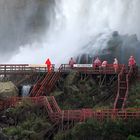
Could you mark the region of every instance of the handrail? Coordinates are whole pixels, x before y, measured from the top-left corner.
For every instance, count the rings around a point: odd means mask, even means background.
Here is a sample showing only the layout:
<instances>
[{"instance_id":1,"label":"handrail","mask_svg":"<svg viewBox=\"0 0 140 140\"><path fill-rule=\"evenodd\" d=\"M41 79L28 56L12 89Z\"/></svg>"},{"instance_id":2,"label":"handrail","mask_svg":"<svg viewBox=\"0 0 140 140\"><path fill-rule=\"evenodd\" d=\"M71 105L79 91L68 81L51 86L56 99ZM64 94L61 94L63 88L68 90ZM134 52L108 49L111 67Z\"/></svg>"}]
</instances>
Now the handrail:
<instances>
[{"instance_id":1,"label":"handrail","mask_svg":"<svg viewBox=\"0 0 140 140\"><path fill-rule=\"evenodd\" d=\"M94 110L90 108L85 109L85 108L77 110L64 110L62 111L59 107L54 97L50 96L51 101L47 99L49 98L48 97L42 96L38 97L23 97L25 98L17 97L13 97L6 100L2 102L1 100L0 105L0 109L5 109L9 107L13 107L17 105L16 104L20 102L20 103L25 99L31 101L32 101L32 103L41 105L45 107L48 114L51 120L55 122L56 121L63 119L63 121L68 121L72 120L80 122L82 122L88 119L89 118L94 118L98 120L109 119L115 119L119 118L124 119L136 118L134 119L140 118L140 108L131 108L119 110L117 109L110 109L98 110ZM53 108L54 106L54 110Z\"/></svg>"},{"instance_id":2,"label":"handrail","mask_svg":"<svg viewBox=\"0 0 140 140\"><path fill-rule=\"evenodd\" d=\"M40 86L37 92L38 93L35 93L35 96L43 96L43 92L45 88L46 89L48 94L54 85L55 83L55 82L58 78L60 74L63 67L63 65L61 65L58 70L58 72L53 72L55 73L51 72L48 72L44 79L41 81L37 82L37 83L33 89L32 89L31 93L35 92L36 89L37 89L36 85L37 87L40 82Z\"/></svg>"},{"instance_id":3,"label":"handrail","mask_svg":"<svg viewBox=\"0 0 140 140\"><path fill-rule=\"evenodd\" d=\"M46 85L46 83L47 85L49 81L50 81L54 74L53 72L48 72L47 74L41 83L40 87L36 94L36 96L43 96L42 93L43 92Z\"/></svg>"},{"instance_id":4,"label":"handrail","mask_svg":"<svg viewBox=\"0 0 140 140\"><path fill-rule=\"evenodd\" d=\"M57 112L61 112L61 110L58 105L54 97L55 96L52 96L50 97L52 101L56 108Z\"/></svg>"},{"instance_id":5,"label":"handrail","mask_svg":"<svg viewBox=\"0 0 140 140\"><path fill-rule=\"evenodd\" d=\"M58 67L58 72L55 72L55 73L47 85L47 91L48 93L52 90L52 86L53 87L55 83L58 79L60 76L61 72L63 68L63 65L60 65L59 69Z\"/></svg>"},{"instance_id":6,"label":"handrail","mask_svg":"<svg viewBox=\"0 0 140 140\"><path fill-rule=\"evenodd\" d=\"M0 64L0 74L12 74L16 73L20 74L24 73L37 72L37 73L40 72L47 72L47 65L39 64ZM92 67L92 64L87 64L87 65L90 65L90 67L76 67L70 68L72 67L68 64L61 64L61 71L67 72L68 71L75 70L83 72L92 72L99 73L103 72L114 73L114 71L113 64L107 64L106 69L105 71L101 70L103 69L97 70ZM119 64L118 67L118 72L119 72L123 65L121 64ZM56 70L55 69L55 64L52 64L52 71ZM76 64L79 65L83 65L83 64ZM86 64L84 64L85 66ZM59 69L58 70L59 72Z\"/></svg>"},{"instance_id":7,"label":"handrail","mask_svg":"<svg viewBox=\"0 0 140 140\"><path fill-rule=\"evenodd\" d=\"M27 73L30 72L28 73L33 72L47 72L47 66L45 65L39 65L35 64L37 65L25 64L0 64L0 74L6 74L4 75L9 74L18 73L22 74L20 73ZM52 69L51 67L52 71L54 71L55 67L54 63L53 65L52 63Z\"/></svg>"},{"instance_id":8,"label":"handrail","mask_svg":"<svg viewBox=\"0 0 140 140\"><path fill-rule=\"evenodd\" d=\"M32 96L30 97L35 96L36 96L36 94L40 87L41 83L44 78L46 74L44 74L40 77L39 78L35 84L30 92L29 96Z\"/></svg>"},{"instance_id":9,"label":"handrail","mask_svg":"<svg viewBox=\"0 0 140 140\"><path fill-rule=\"evenodd\" d=\"M131 66L130 68L127 75L126 76L126 80L127 88L126 92L123 103L122 108L123 109L126 103L127 97L128 97L129 87L129 82L133 72L133 68Z\"/></svg>"},{"instance_id":10,"label":"handrail","mask_svg":"<svg viewBox=\"0 0 140 140\"><path fill-rule=\"evenodd\" d=\"M95 69L93 65L91 64L77 64L77 67L72 67L68 64L62 64L63 68L62 67L62 71L66 71L75 70L82 72L87 72L102 73L106 73L104 72L109 73L115 73L114 69L114 65L112 64L107 64L107 65L106 67L104 71L100 65L100 68L99 69ZM120 72L120 71L124 65L123 64L119 64L118 66L118 70L117 73Z\"/></svg>"},{"instance_id":11,"label":"handrail","mask_svg":"<svg viewBox=\"0 0 140 140\"><path fill-rule=\"evenodd\" d=\"M113 108L116 109L116 106L119 98L120 92L120 81L123 75L125 68L125 66L123 66L118 76L118 88L117 95L115 99L114 106Z\"/></svg>"}]
</instances>

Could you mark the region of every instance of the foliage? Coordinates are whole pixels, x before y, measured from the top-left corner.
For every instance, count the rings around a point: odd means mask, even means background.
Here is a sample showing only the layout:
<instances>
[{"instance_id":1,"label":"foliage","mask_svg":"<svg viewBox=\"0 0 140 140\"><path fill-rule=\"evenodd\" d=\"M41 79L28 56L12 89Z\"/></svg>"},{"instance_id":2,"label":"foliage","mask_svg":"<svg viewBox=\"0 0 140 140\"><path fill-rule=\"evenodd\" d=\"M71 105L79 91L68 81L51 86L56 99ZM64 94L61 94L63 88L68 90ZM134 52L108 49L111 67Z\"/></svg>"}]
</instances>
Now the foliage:
<instances>
[{"instance_id":1,"label":"foliage","mask_svg":"<svg viewBox=\"0 0 140 140\"><path fill-rule=\"evenodd\" d=\"M48 121L47 115L43 113L44 111L38 106L34 105L27 101L26 101L19 105L15 108L11 108L6 111L5 114L7 117L7 121L8 123L8 119L13 120L14 120L15 124L9 127L5 127L3 130L3 133L10 137L16 137L16 139L22 140L24 139L28 140L32 139L37 140L41 139L39 138L42 133L43 132L51 127L51 125Z\"/></svg>"},{"instance_id":2,"label":"foliage","mask_svg":"<svg viewBox=\"0 0 140 140\"><path fill-rule=\"evenodd\" d=\"M129 94L128 101L127 102L127 106L131 107L135 107L139 108L140 106L140 93L139 95L140 91L140 82L136 82L131 88Z\"/></svg>"},{"instance_id":3,"label":"foliage","mask_svg":"<svg viewBox=\"0 0 140 140\"><path fill-rule=\"evenodd\" d=\"M54 92L55 94L52 95L57 95L56 98L59 103L60 107L63 109L74 109L86 107L90 108L94 106L95 103L93 99L93 96L98 93L98 87L93 79L90 77L83 76L82 79L80 75L74 73L70 73L64 80L63 84L60 86L64 88L59 89L61 90L56 92L61 92L61 94L57 94Z\"/></svg>"},{"instance_id":4,"label":"foliage","mask_svg":"<svg viewBox=\"0 0 140 140\"><path fill-rule=\"evenodd\" d=\"M127 136L130 140L131 136L128 136L131 134L136 136L139 137L140 133L140 127L139 120L130 120L126 121L118 120L112 121L114 120L106 120L102 122L97 121L92 119L90 119L83 123L80 123L76 124L72 130L66 132L60 132L55 136L55 140L88 140L92 139L99 140L122 140L127 139Z\"/></svg>"},{"instance_id":5,"label":"foliage","mask_svg":"<svg viewBox=\"0 0 140 140\"><path fill-rule=\"evenodd\" d=\"M69 131L67 131L64 133L61 131L58 132L57 135L54 136L54 140L74 140L71 134L71 133L70 129Z\"/></svg>"},{"instance_id":6,"label":"foliage","mask_svg":"<svg viewBox=\"0 0 140 140\"><path fill-rule=\"evenodd\" d=\"M140 136L139 138L132 135L129 135L127 139L128 140L140 140Z\"/></svg>"}]
</instances>

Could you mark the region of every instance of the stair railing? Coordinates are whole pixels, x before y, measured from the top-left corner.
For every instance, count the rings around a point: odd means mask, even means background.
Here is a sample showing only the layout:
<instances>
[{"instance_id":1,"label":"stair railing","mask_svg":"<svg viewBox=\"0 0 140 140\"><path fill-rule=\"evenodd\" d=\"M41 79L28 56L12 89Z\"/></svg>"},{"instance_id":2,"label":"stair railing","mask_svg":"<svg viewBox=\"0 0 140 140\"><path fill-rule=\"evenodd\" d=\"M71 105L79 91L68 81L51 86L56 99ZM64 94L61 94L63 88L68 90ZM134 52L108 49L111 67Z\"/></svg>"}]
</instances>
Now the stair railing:
<instances>
[{"instance_id":1,"label":"stair railing","mask_svg":"<svg viewBox=\"0 0 140 140\"><path fill-rule=\"evenodd\" d=\"M134 73L133 68L134 67L130 67L130 68L127 75L126 76L127 89L126 92L123 103L122 108L123 109L124 109L128 95L129 91L129 83L131 79L132 75L133 77L133 71Z\"/></svg>"},{"instance_id":2,"label":"stair railing","mask_svg":"<svg viewBox=\"0 0 140 140\"><path fill-rule=\"evenodd\" d=\"M123 76L125 70L125 66L123 65L120 72L118 76L118 88L117 95L115 99L114 105L114 109L116 109L116 107L120 94L120 82Z\"/></svg>"},{"instance_id":3,"label":"stair railing","mask_svg":"<svg viewBox=\"0 0 140 140\"><path fill-rule=\"evenodd\" d=\"M47 85L47 92L50 93L50 92L54 86L56 82L59 78L62 70L63 70L63 65L60 65L59 70L58 68L58 72L55 72L55 73Z\"/></svg>"},{"instance_id":4,"label":"stair railing","mask_svg":"<svg viewBox=\"0 0 140 140\"><path fill-rule=\"evenodd\" d=\"M36 96L43 96L46 84L48 84L48 83L51 79L54 74L55 73L50 72L52 73L47 73L47 74L41 83L41 85L39 89L36 94Z\"/></svg>"}]
</instances>

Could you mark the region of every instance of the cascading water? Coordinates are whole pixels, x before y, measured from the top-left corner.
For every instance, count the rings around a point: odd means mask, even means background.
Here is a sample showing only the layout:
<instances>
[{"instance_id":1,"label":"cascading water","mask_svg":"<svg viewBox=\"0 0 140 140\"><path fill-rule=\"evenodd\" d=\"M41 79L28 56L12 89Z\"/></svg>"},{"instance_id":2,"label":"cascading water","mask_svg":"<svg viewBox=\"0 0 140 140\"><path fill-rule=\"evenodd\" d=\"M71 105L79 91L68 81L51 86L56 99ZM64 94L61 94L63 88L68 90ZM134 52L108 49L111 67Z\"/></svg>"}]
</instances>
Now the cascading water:
<instances>
[{"instance_id":1,"label":"cascading water","mask_svg":"<svg viewBox=\"0 0 140 140\"><path fill-rule=\"evenodd\" d=\"M30 85L23 85L21 91L21 96L28 96L30 91L31 87Z\"/></svg>"},{"instance_id":2,"label":"cascading water","mask_svg":"<svg viewBox=\"0 0 140 140\"><path fill-rule=\"evenodd\" d=\"M140 0L123 0L125 1L119 0L54 0L52 3L44 0L41 1L48 3L45 10L42 12L44 18L45 18L47 22L43 22L40 26L44 25L43 26L44 31L39 34L41 39L39 40L34 36L30 44L25 42L19 48L19 52L11 58L10 63L43 63L47 57L50 57L53 63L57 63L58 64L62 63L66 63L71 56L75 56L87 52L93 52L92 57L97 53L94 52L99 52L99 49L103 53L109 42L112 37L112 31L118 31L120 35L125 41L123 41L123 46L129 44L125 34L136 34L139 40L140 38L140 31L139 27L140 23L140 17L139 13L140 5ZM31 14L34 10L32 9L29 14L28 11L25 15L28 17L27 15L30 15L30 23L34 17L38 18L39 17ZM40 0L36 0L31 2L37 6ZM136 47L140 45L137 41L132 43L136 45ZM24 24L26 29L31 24ZM31 33L28 37L35 35L29 30ZM36 28L33 23L31 28ZM36 15L39 11L35 12ZM25 21L28 23L28 20Z\"/></svg>"}]
</instances>

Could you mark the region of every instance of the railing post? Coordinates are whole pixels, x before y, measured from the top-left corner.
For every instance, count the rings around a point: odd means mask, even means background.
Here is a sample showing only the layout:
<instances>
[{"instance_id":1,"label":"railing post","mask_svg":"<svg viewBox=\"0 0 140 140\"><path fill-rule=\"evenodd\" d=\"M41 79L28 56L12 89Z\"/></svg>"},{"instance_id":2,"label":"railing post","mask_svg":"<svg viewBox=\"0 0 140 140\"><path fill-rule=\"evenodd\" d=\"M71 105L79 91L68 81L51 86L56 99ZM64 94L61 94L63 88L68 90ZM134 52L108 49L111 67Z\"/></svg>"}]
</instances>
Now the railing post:
<instances>
[{"instance_id":1,"label":"railing post","mask_svg":"<svg viewBox=\"0 0 140 140\"><path fill-rule=\"evenodd\" d=\"M6 78L6 65L4 65L4 78Z\"/></svg>"},{"instance_id":2,"label":"railing post","mask_svg":"<svg viewBox=\"0 0 140 140\"><path fill-rule=\"evenodd\" d=\"M63 132L63 128L64 116L64 111L62 111L62 116L61 120L62 130Z\"/></svg>"}]
</instances>

